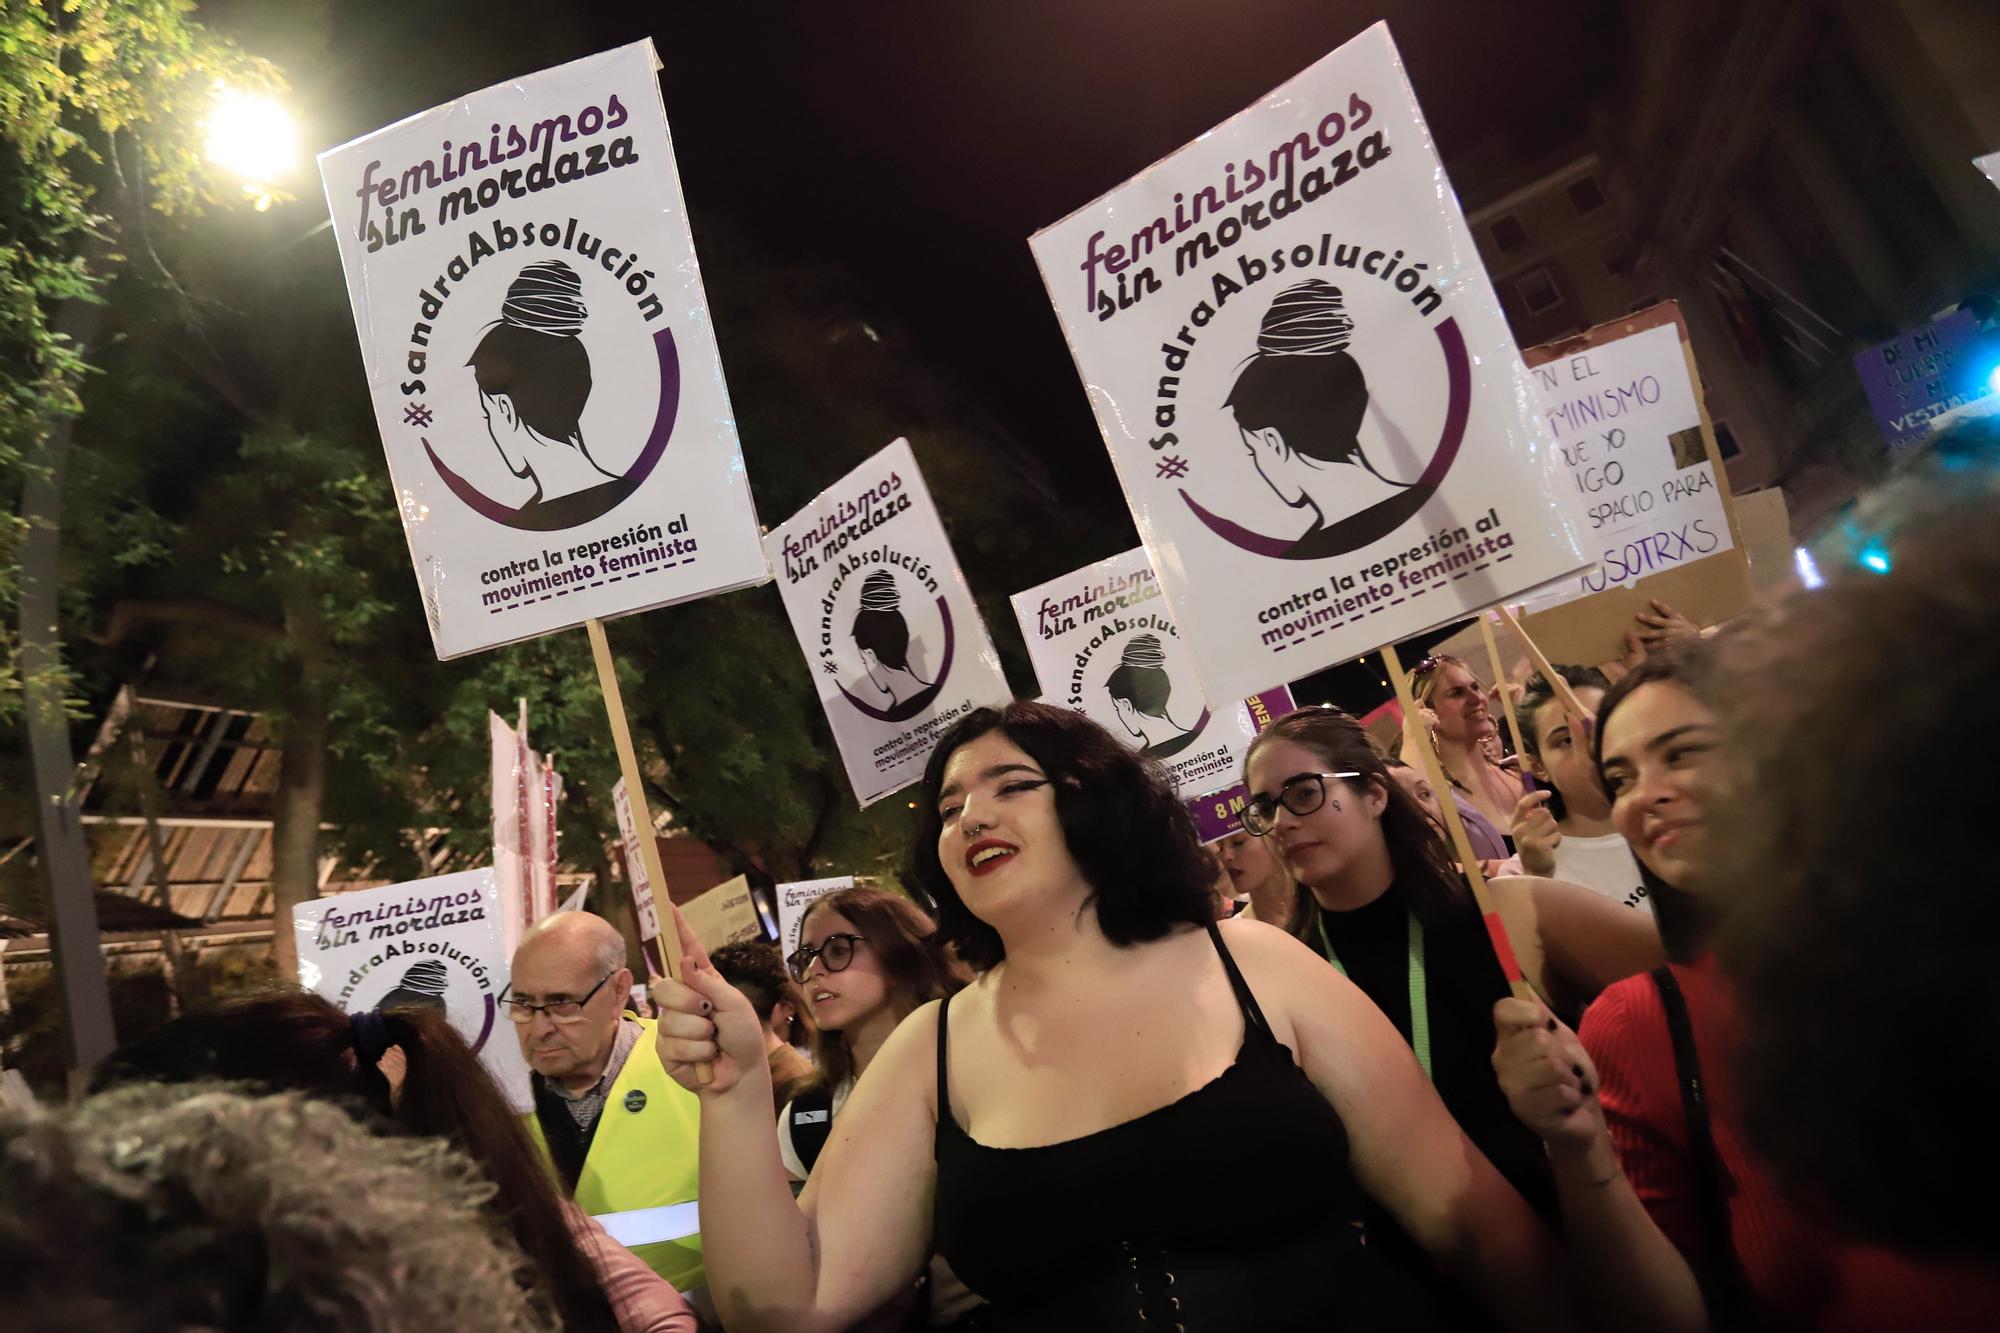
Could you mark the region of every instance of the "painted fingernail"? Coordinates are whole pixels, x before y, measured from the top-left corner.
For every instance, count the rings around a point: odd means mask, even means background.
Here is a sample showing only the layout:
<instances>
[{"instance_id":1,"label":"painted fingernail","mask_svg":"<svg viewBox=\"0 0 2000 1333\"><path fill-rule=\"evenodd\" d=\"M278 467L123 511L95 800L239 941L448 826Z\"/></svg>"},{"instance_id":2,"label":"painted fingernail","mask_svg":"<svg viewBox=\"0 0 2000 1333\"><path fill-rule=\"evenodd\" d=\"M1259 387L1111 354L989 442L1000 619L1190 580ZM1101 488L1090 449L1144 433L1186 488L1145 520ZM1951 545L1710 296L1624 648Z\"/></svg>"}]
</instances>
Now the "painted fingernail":
<instances>
[{"instance_id":1,"label":"painted fingernail","mask_svg":"<svg viewBox=\"0 0 2000 1333\"><path fill-rule=\"evenodd\" d=\"M1594 1092L1592 1085L1586 1080L1581 1086L1581 1091L1584 1096L1591 1096Z\"/></svg>"},{"instance_id":2,"label":"painted fingernail","mask_svg":"<svg viewBox=\"0 0 2000 1333\"><path fill-rule=\"evenodd\" d=\"M1546 1026L1546 1030L1552 1033L1557 1031L1558 1027L1558 1022L1553 1016L1548 1019Z\"/></svg>"},{"instance_id":3,"label":"painted fingernail","mask_svg":"<svg viewBox=\"0 0 2000 1333\"><path fill-rule=\"evenodd\" d=\"M1572 1069L1575 1076L1582 1080L1584 1074L1584 1070L1580 1064L1573 1064Z\"/></svg>"},{"instance_id":4,"label":"painted fingernail","mask_svg":"<svg viewBox=\"0 0 2000 1333\"><path fill-rule=\"evenodd\" d=\"M704 1000L702 1003L702 1011L704 1014L708 1014L712 1012L712 1003Z\"/></svg>"}]
</instances>

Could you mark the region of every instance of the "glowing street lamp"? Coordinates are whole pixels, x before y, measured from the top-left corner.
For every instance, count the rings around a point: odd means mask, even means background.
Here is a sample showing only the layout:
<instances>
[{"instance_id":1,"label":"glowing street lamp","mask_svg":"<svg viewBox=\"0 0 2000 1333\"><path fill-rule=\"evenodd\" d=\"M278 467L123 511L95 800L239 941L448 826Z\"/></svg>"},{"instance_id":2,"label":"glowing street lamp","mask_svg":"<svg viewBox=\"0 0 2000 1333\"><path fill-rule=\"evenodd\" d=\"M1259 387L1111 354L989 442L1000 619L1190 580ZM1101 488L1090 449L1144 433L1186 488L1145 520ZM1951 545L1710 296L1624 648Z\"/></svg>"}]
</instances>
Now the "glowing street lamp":
<instances>
[{"instance_id":1,"label":"glowing street lamp","mask_svg":"<svg viewBox=\"0 0 2000 1333\"><path fill-rule=\"evenodd\" d=\"M252 199L258 212L267 210L275 198L275 183L293 170L297 160L296 129L285 107L269 96L241 91L220 86L206 128L206 154L212 164L240 180L246 197Z\"/></svg>"}]
</instances>

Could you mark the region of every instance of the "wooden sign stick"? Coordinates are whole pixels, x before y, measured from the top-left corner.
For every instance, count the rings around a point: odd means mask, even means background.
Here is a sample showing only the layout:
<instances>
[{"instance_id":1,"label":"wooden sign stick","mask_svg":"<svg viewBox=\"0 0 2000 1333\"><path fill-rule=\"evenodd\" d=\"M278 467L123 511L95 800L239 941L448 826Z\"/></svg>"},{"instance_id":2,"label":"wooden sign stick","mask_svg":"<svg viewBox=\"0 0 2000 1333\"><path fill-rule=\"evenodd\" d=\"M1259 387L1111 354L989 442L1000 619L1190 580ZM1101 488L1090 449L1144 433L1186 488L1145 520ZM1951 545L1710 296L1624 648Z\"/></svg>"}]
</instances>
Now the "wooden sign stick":
<instances>
[{"instance_id":1,"label":"wooden sign stick","mask_svg":"<svg viewBox=\"0 0 2000 1333\"><path fill-rule=\"evenodd\" d=\"M1473 853L1466 830L1434 746L1423 744L1412 747L1418 752L1427 780L1437 794L1449 836L1484 920L1498 960L1515 998L1539 999L1520 968L1505 925L1494 906L1479 860ZM1380 649L1395 687L1398 702L1408 725L1423 726L1410 686L1393 643Z\"/></svg>"},{"instance_id":2,"label":"wooden sign stick","mask_svg":"<svg viewBox=\"0 0 2000 1333\"><path fill-rule=\"evenodd\" d=\"M1520 639L1537 671L1548 684L1574 725L1585 726L1594 723L1594 715L1582 706L1567 682L1554 668L1531 637L1527 635L1516 616L1503 604L1498 604L1493 609L1508 628Z\"/></svg>"},{"instance_id":3,"label":"wooden sign stick","mask_svg":"<svg viewBox=\"0 0 2000 1333\"><path fill-rule=\"evenodd\" d=\"M643 784L602 620L593 618L585 621L634 823L639 832L641 856L651 883L664 895L667 883L660 859L652 820L644 795ZM664 922L660 937L667 976L682 980L683 966L678 930L668 930ZM704 1085L714 1080L711 1065L696 1065L697 1080Z\"/></svg>"},{"instance_id":4,"label":"wooden sign stick","mask_svg":"<svg viewBox=\"0 0 2000 1333\"><path fill-rule=\"evenodd\" d=\"M1499 651L1495 636L1483 611L1476 617L1492 669L1496 689L1499 694L1504 714L1512 735L1520 763L1526 765L1525 738L1517 713L1506 670Z\"/></svg>"}]
</instances>

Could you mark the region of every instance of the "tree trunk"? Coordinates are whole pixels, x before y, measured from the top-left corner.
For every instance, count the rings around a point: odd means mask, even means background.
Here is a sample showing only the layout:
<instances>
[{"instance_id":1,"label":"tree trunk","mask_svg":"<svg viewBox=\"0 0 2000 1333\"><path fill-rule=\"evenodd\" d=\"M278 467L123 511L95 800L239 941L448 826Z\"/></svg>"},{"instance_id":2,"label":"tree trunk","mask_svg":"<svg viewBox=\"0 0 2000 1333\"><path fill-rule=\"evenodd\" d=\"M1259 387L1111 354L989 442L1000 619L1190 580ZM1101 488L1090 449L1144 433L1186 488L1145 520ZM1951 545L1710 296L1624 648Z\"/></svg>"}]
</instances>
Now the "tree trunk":
<instances>
[{"instance_id":1,"label":"tree trunk","mask_svg":"<svg viewBox=\"0 0 2000 1333\"><path fill-rule=\"evenodd\" d=\"M292 908L317 897L320 880L320 829L327 777L328 725L321 667L328 651L318 606L310 589L286 595L286 628L294 650L285 685L278 787L273 806L272 869L274 956L280 976L288 980L297 975L297 957Z\"/></svg>"}]
</instances>

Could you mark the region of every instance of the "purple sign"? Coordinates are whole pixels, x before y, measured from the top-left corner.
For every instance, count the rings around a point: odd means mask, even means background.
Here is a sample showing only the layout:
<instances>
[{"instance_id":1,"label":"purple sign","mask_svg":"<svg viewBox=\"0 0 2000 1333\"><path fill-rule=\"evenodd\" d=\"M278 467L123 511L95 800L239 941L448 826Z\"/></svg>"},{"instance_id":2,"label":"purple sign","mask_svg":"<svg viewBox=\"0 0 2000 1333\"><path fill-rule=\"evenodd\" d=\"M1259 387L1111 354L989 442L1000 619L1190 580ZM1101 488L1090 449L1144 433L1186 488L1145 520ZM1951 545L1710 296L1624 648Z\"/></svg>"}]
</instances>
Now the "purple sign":
<instances>
[{"instance_id":1,"label":"purple sign","mask_svg":"<svg viewBox=\"0 0 2000 1333\"><path fill-rule=\"evenodd\" d=\"M1960 311L1856 355L1855 365L1872 409L1892 449L1925 439L1935 418L1988 396L1994 391L1990 378L2000 360L2000 335L1981 330L1979 318L1969 311Z\"/></svg>"},{"instance_id":2,"label":"purple sign","mask_svg":"<svg viewBox=\"0 0 2000 1333\"><path fill-rule=\"evenodd\" d=\"M1240 781L1226 789L1187 801L1186 805L1196 824L1200 840L1206 845L1241 830L1241 812L1248 799L1247 787ZM1269 728L1273 721L1294 710L1296 706L1288 686L1278 686L1249 697L1245 702L1256 730L1260 733Z\"/></svg>"}]
</instances>

